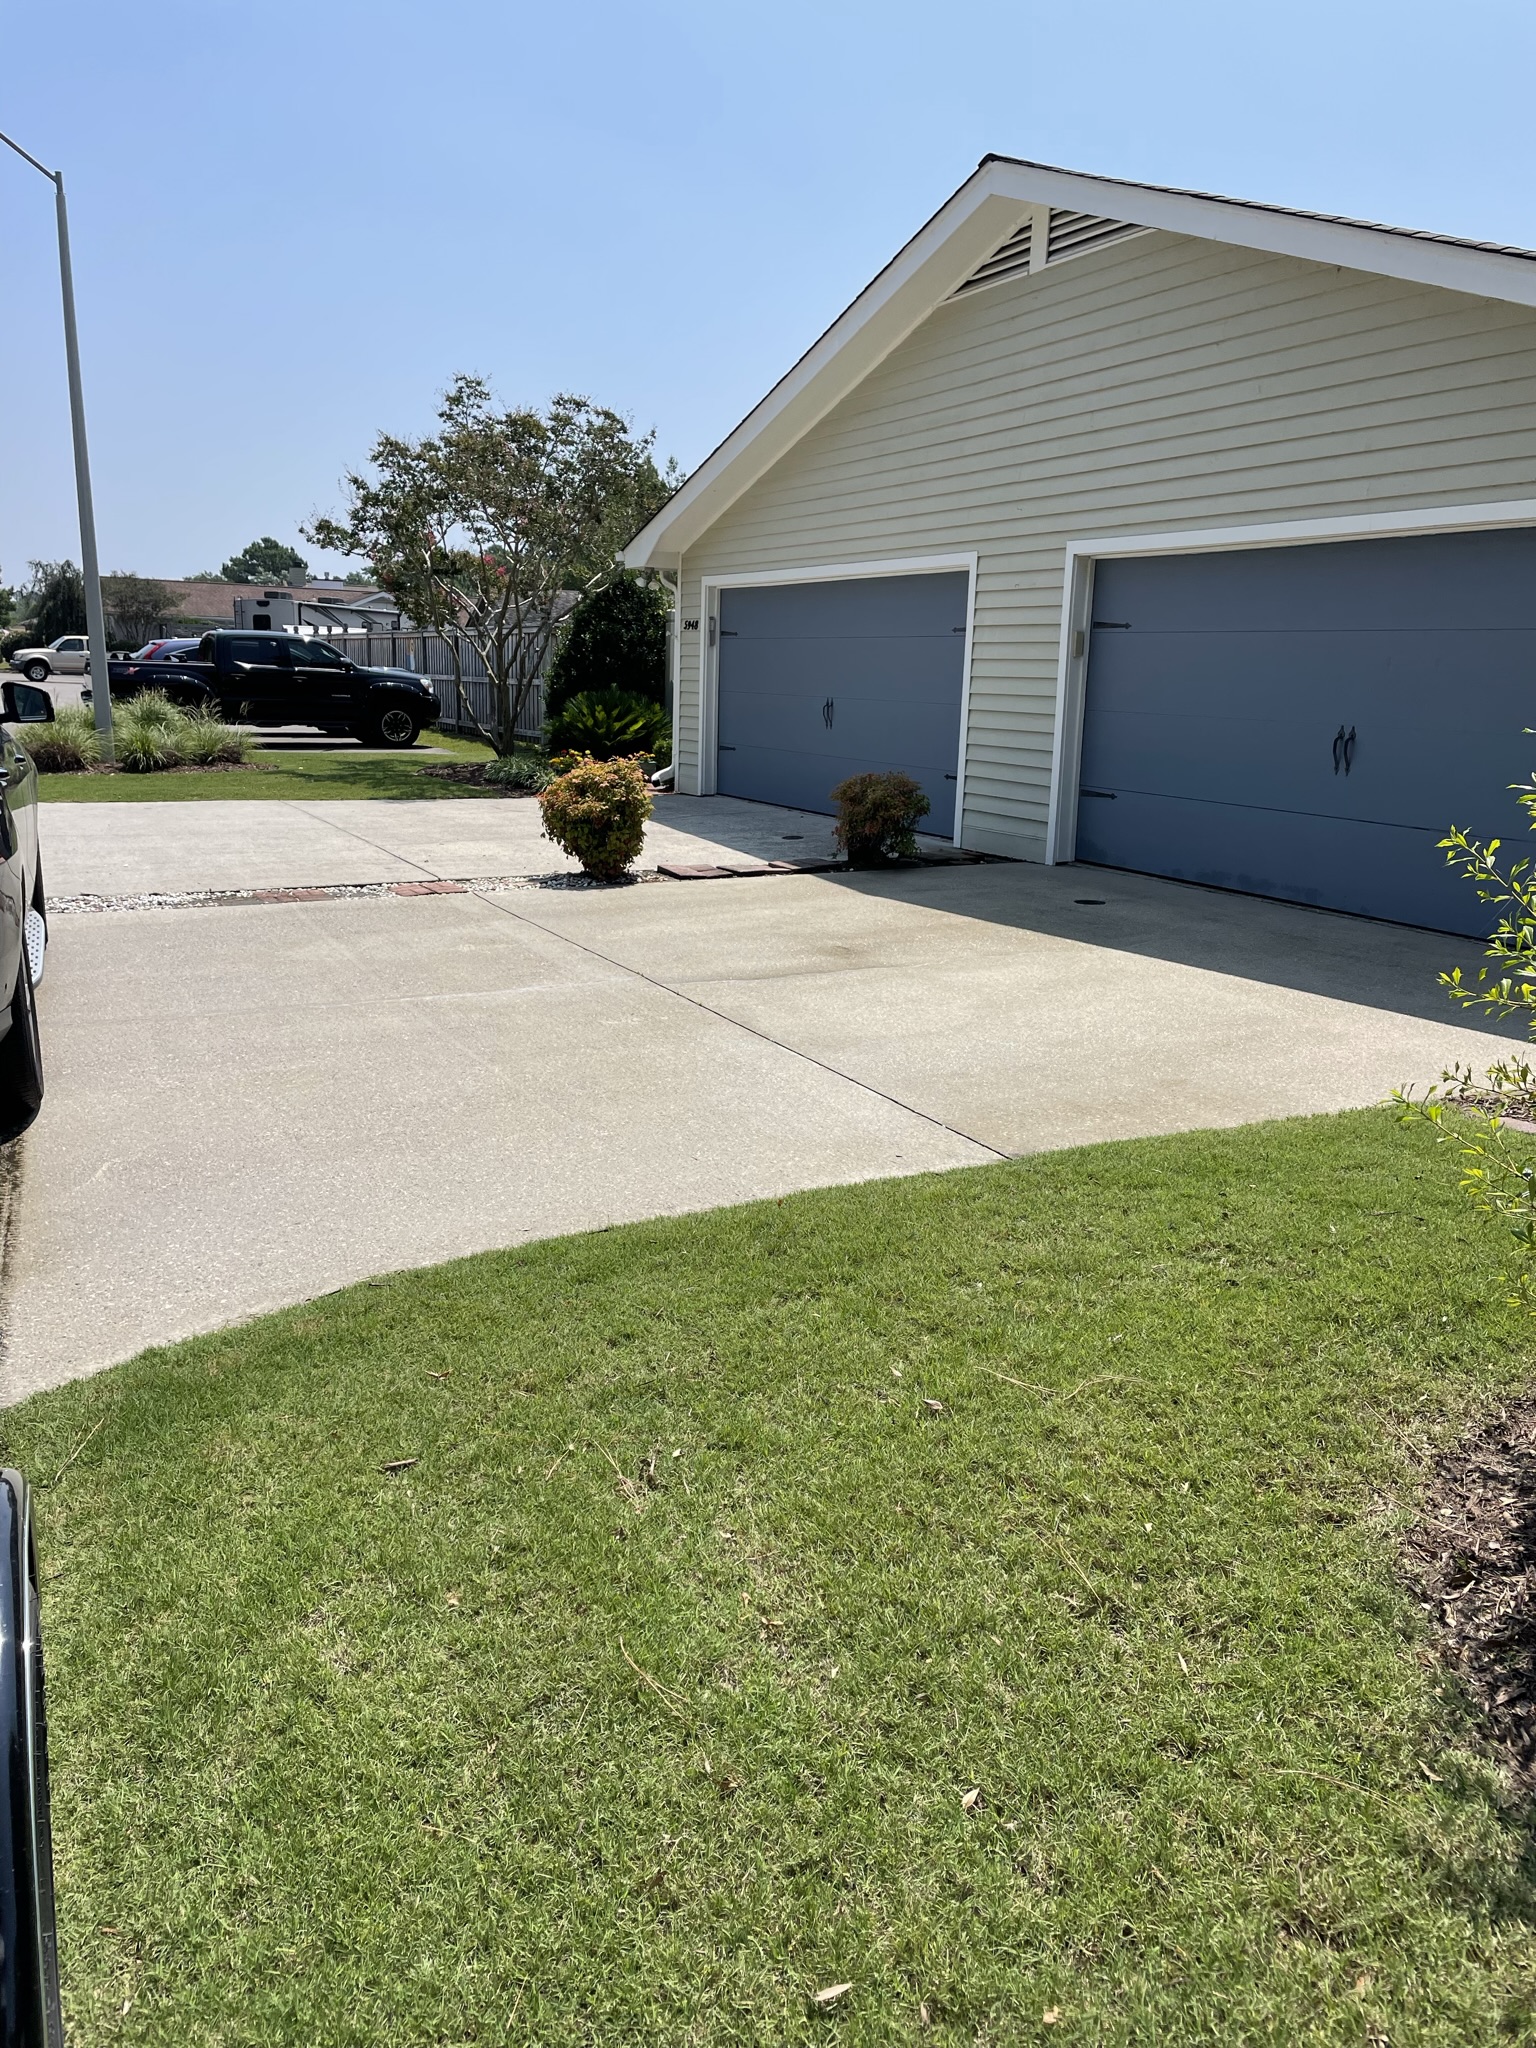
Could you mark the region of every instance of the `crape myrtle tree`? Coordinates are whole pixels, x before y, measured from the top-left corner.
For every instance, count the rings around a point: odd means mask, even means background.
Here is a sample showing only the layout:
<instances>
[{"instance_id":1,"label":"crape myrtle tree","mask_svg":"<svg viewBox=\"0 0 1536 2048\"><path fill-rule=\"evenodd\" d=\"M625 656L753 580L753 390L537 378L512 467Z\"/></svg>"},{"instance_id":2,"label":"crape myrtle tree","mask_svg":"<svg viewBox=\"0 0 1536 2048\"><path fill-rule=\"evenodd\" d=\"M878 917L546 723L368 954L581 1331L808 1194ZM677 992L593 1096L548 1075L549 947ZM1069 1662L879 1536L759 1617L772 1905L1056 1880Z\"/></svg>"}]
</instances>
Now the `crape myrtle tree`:
<instances>
[{"instance_id":1,"label":"crape myrtle tree","mask_svg":"<svg viewBox=\"0 0 1536 2048\"><path fill-rule=\"evenodd\" d=\"M460 693L472 722L499 756L508 756L570 598L596 590L615 575L621 545L663 502L674 484L658 472L652 454L654 435L637 436L621 415L573 394L557 394L545 409L497 410L484 380L461 374L438 405L438 432L414 440L382 434L371 452L371 474L345 477L350 503L342 519L320 518L303 531L314 546L367 560L378 583L420 625L443 633L462 685L461 634L478 656L490 681L491 713L483 723Z\"/></svg>"},{"instance_id":2,"label":"crape myrtle tree","mask_svg":"<svg viewBox=\"0 0 1536 2048\"><path fill-rule=\"evenodd\" d=\"M128 572L115 572L102 577L101 586L104 609L126 638L136 645L146 640L156 624L174 617L178 609L177 599L163 582Z\"/></svg>"}]
</instances>

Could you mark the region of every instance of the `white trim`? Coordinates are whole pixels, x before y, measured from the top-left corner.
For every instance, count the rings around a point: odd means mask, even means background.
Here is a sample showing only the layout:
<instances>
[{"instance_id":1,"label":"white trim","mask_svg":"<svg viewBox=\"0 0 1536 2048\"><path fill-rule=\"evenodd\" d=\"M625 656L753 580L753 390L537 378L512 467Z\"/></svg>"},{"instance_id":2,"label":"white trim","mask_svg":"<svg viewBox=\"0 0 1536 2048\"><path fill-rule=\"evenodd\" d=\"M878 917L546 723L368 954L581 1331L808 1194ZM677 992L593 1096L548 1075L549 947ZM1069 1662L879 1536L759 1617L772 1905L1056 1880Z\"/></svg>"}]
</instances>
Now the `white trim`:
<instances>
[{"instance_id":1,"label":"white trim","mask_svg":"<svg viewBox=\"0 0 1536 2048\"><path fill-rule=\"evenodd\" d=\"M935 310L1038 208L1059 207L1197 238L1521 305L1536 306L1536 259L1532 253L1308 214L1222 197L1142 185L1001 158L987 158L703 463L623 551L626 565L639 569L692 548L729 507Z\"/></svg>"},{"instance_id":2,"label":"white trim","mask_svg":"<svg viewBox=\"0 0 1536 2048\"><path fill-rule=\"evenodd\" d=\"M960 845L963 816L978 555L974 551L934 555L912 556L882 560L728 573L702 578L700 599L699 742L698 766L700 795L716 794L718 786L718 692L719 636L717 596L721 590L899 575L966 572L968 581L956 781L955 819L952 844Z\"/></svg>"},{"instance_id":3,"label":"white trim","mask_svg":"<svg viewBox=\"0 0 1536 2048\"><path fill-rule=\"evenodd\" d=\"M1047 827L1046 863L1071 862L1075 856L1078 787L1090 633L1093 569L1097 560L1228 551L1529 526L1536 526L1536 499L1515 500L1334 516L1236 526L1070 540L1066 547L1056 695L1052 770ZM1075 634L1082 633L1082 653L1076 651Z\"/></svg>"}]
</instances>

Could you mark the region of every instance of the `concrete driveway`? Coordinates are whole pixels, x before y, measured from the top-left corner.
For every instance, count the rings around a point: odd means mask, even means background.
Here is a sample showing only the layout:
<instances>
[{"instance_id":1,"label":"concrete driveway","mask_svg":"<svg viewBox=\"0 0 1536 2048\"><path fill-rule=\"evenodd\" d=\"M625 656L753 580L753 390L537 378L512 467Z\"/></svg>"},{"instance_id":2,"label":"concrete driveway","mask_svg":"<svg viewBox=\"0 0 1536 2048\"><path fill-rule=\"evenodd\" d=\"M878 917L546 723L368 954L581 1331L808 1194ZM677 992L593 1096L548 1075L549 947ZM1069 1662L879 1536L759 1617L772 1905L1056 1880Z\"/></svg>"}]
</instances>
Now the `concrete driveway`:
<instances>
[{"instance_id":1,"label":"concrete driveway","mask_svg":"<svg viewBox=\"0 0 1536 2048\"><path fill-rule=\"evenodd\" d=\"M846 1181L966 1165L1051 1146L1364 1104L1461 1058L1486 1065L1500 1039L1457 1021L1435 987L1435 971L1473 952L1453 940L1103 871L994 865L910 870L878 877L796 876L580 890L547 881L443 895L99 911L56 916L42 1001L49 1088L44 1114L20 1147L4 1273L3 1399L102 1367L149 1344L220 1325L379 1272L545 1235ZM43 821L55 894L60 870L109 897L154 875L190 886L210 873L155 860L156 827L185 864L184 825L231 806L155 804L50 808ZM320 806L370 814L357 843L417 874L455 861L447 842L525 805ZM739 843L784 817L735 818L697 805L695 843ZM277 806L260 803L239 828L257 848ZM117 869L100 826L123 833ZM71 847L60 818L90 822Z\"/></svg>"},{"instance_id":2,"label":"concrete driveway","mask_svg":"<svg viewBox=\"0 0 1536 2048\"><path fill-rule=\"evenodd\" d=\"M580 867L544 836L538 803L528 798L419 800L219 801L50 805L45 812L45 859L50 896L350 884L360 882L576 875ZM640 867L653 870L658 863L828 859L834 850L829 816L723 798L692 798L657 795ZM950 851L945 842L924 839L924 849L937 855Z\"/></svg>"}]
</instances>

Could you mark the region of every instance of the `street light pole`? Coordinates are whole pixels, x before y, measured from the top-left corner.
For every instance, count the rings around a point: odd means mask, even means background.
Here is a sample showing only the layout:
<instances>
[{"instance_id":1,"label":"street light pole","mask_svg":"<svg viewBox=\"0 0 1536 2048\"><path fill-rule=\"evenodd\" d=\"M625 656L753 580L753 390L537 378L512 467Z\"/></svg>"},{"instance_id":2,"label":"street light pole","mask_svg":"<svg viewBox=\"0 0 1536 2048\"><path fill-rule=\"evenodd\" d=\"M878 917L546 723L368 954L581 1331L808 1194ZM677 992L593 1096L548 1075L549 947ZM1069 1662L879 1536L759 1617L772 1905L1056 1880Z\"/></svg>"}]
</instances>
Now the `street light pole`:
<instances>
[{"instance_id":1,"label":"street light pole","mask_svg":"<svg viewBox=\"0 0 1536 2048\"><path fill-rule=\"evenodd\" d=\"M55 188L61 288L84 588L86 602L94 719L101 758L108 763L114 759L109 668L90 475L63 173L51 171L7 135L0 133L0 140L53 183Z\"/></svg>"}]
</instances>

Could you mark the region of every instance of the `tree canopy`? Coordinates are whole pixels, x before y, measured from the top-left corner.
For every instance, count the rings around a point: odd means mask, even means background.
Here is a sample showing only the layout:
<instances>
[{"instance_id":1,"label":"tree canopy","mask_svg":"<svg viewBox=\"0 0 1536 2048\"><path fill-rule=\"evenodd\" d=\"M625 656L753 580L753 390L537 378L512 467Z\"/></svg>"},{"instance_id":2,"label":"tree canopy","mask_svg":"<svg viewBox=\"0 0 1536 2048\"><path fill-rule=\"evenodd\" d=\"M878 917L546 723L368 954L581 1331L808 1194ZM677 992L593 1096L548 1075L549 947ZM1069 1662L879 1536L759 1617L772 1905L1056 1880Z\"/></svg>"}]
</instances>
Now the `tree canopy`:
<instances>
[{"instance_id":1,"label":"tree canopy","mask_svg":"<svg viewBox=\"0 0 1536 2048\"><path fill-rule=\"evenodd\" d=\"M179 604L164 582L127 572L115 572L101 578L103 608L125 637L136 645L147 639L155 625L176 615Z\"/></svg>"},{"instance_id":2,"label":"tree canopy","mask_svg":"<svg viewBox=\"0 0 1536 2048\"><path fill-rule=\"evenodd\" d=\"M573 696L596 690L621 690L664 706L668 702L667 629L670 600L661 583L623 570L581 600L564 625L545 682L545 714L554 717Z\"/></svg>"},{"instance_id":3,"label":"tree canopy","mask_svg":"<svg viewBox=\"0 0 1536 2048\"><path fill-rule=\"evenodd\" d=\"M480 730L500 755L507 755L571 593L591 592L615 575L621 543L662 504L671 486L652 459L653 435L636 436L622 416L579 395L557 394L545 409L498 410L483 379L461 374L439 402L437 433L416 439L380 434L371 453L372 474L350 473L345 480L350 502L343 519L316 519L303 533L314 545L371 562L379 583L418 624L444 632L457 664L460 632L476 651L491 681L492 712Z\"/></svg>"},{"instance_id":4,"label":"tree canopy","mask_svg":"<svg viewBox=\"0 0 1536 2048\"><path fill-rule=\"evenodd\" d=\"M249 584L302 585L308 582L310 571L306 560L292 547L269 535L251 542L240 552L227 560L219 573L222 580Z\"/></svg>"},{"instance_id":5,"label":"tree canopy","mask_svg":"<svg viewBox=\"0 0 1536 2048\"><path fill-rule=\"evenodd\" d=\"M87 628L84 582L80 569L68 560L59 562L31 561L31 582L23 600L23 616L30 621L34 638L43 646L64 634L85 632Z\"/></svg>"}]
</instances>

